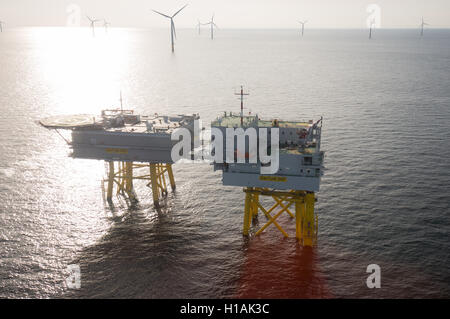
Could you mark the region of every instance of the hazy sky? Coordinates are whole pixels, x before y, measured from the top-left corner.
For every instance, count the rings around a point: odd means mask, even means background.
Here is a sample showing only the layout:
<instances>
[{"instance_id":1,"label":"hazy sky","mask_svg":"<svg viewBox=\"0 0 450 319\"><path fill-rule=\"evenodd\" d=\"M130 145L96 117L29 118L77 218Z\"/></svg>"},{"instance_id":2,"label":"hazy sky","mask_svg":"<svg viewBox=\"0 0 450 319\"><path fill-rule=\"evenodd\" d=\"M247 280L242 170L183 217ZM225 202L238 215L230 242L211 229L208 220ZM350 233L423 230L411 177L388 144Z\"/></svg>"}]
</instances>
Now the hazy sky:
<instances>
[{"instance_id":1,"label":"hazy sky","mask_svg":"<svg viewBox=\"0 0 450 319\"><path fill-rule=\"evenodd\" d=\"M113 26L124 27L167 27L168 23L161 17L149 11L153 9L171 14L187 3L190 5L176 18L176 24L178 28L194 27L198 18L204 21L210 18L214 11L216 18L216 23L222 28L298 28L298 20L303 19L308 20L309 28L358 28L365 27L368 14L366 10L369 4L377 4L381 10L380 17L381 27L417 27L423 15L426 21L436 27L450 27L450 0L294 0L0 0L0 20L5 21L7 26L66 26L69 15L66 10L71 3L80 8L81 20L81 26L87 26L85 15L108 19Z\"/></svg>"}]
</instances>

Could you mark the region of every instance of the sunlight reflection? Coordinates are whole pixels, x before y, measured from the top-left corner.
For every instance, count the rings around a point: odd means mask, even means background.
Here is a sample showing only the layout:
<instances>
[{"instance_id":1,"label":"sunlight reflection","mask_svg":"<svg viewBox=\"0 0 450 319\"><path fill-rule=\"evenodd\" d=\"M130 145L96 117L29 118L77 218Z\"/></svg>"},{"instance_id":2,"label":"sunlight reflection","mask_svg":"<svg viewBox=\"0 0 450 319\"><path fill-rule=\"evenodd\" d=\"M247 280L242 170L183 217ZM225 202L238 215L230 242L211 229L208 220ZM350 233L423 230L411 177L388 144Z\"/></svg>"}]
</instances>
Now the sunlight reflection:
<instances>
[{"instance_id":1,"label":"sunlight reflection","mask_svg":"<svg viewBox=\"0 0 450 319\"><path fill-rule=\"evenodd\" d=\"M127 67L129 65L130 51L128 36L128 31L124 29L109 29L108 32L99 28L94 38L89 28L63 28L53 29L37 28L32 31L33 55L36 59L37 73L39 73L49 90L50 99L54 113L58 114L67 113L99 113L101 109L116 104Z\"/></svg>"}]
</instances>

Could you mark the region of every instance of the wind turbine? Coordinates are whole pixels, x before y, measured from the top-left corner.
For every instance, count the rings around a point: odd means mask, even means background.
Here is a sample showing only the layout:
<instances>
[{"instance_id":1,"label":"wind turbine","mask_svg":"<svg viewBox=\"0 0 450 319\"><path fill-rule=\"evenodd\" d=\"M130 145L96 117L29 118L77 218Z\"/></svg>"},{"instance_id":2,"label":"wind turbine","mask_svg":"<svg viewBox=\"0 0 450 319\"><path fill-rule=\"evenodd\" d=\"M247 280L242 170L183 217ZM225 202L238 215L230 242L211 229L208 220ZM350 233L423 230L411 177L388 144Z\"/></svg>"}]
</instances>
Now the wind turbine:
<instances>
[{"instance_id":1,"label":"wind turbine","mask_svg":"<svg viewBox=\"0 0 450 319\"><path fill-rule=\"evenodd\" d=\"M171 16L164 14L155 10L151 10L165 17L170 19L171 25L171 42L172 52L174 52L174 38L176 38L176 34L175 27L173 19L177 14L185 8L188 4L187 4L184 6L176 12Z\"/></svg>"},{"instance_id":2,"label":"wind turbine","mask_svg":"<svg viewBox=\"0 0 450 319\"><path fill-rule=\"evenodd\" d=\"M208 22L202 25L210 25L211 29L211 39L214 39L214 27L218 28L218 27L214 22L214 14L213 14L210 22Z\"/></svg>"},{"instance_id":3,"label":"wind turbine","mask_svg":"<svg viewBox=\"0 0 450 319\"><path fill-rule=\"evenodd\" d=\"M197 23L198 31L199 36L201 32L201 28L202 22L201 24L200 20L198 20L198 25Z\"/></svg>"},{"instance_id":4,"label":"wind turbine","mask_svg":"<svg viewBox=\"0 0 450 319\"><path fill-rule=\"evenodd\" d=\"M93 35L94 37L95 35L95 23L101 21L97 19L93 19L88 16L87 15L87 19L90 21L90 25L92 29Z\"/></svg>"},{"instance_id":5,"label":"wind turbine","mask_svg":"<svg viewBox=\"0 0 450 319\"><path fill-rule=\"evenodd\" d=\"M0 32L3 32L3 26L4 22L2 21L0 21Z\"/></svg>"},{"instance_id":6,"label":"wind turbine","mask_svg":"<svg viewBox=\"0 0 450 319\"><path fill-rule=\"evenodd\" d=\"M424 32L424 26L428 25L427 26L430 24L424 22L424 18L422 16L422 22L420 26L421 26L421 36L423 36Z\"/></svg>"},{"instance_id":7,"label":"wind turbine","mask_svg":"<svg viewBox=\"0 0 450 319\"><path fill-rule=\"evenodd\" d=\"M370 21L369 34L369 39L372 39L372 29L374 28L372 28L375 23L375 19L373 19Z\"/></svg>"},{"instance_id":8,"label":"wind turbine","mask_svg":"<svg viewBox=\"0 0 450 319\"><path fill-rule=\"evenodd\" d=\"M108 32L108 28L110 25L111 24L104 19L104 24L103 25L105 29L105 32Z\"/></svg>"},{"instance_id":9,"label":"wind turbine","mask_svg":"<svg viewBox=\"0 0 450 319\"><path fill-rule=\"evenodd\" d=\"M302 29L301 34L303 38L304 33L304 29L305 25L308 21L304 21L303 23L303 21L299 21L299 22L302 26Z\"/></svg>"}]
</instances>

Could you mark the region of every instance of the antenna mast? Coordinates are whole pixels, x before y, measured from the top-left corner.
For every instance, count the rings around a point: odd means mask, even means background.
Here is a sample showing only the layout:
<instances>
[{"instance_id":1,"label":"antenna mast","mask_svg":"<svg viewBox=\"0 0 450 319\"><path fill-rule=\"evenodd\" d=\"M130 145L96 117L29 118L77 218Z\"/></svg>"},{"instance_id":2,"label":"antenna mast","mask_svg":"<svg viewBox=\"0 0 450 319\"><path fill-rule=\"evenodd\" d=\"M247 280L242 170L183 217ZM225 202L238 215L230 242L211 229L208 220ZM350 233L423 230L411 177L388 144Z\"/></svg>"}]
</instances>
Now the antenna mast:
<instances>
[{"instance_id":1,"label":"antenna mast","mask_svg":"<svg viewBox=\"0 0 450 319\"><path fill-rule=\"evenodd\" d=\"M120 101L121 109L121 113L123 113L123 102L122 95L122 91L120 91Z\"/></svg>"},{"instance_id":2,"label":"antenna mast","mask_svg":"<svg viewBox=\"0 0 450 319\"><path fill-rule=\"evenodd\" d=\"M240 113L241 121L241 127L243 127L243 106L244 96L246 96L250 94L248 93L244 93L243 87L241 84L241 88L240 93L235 93L235 95L240 95L241 107L241 115Z\"/></svg>"}]
</instances>

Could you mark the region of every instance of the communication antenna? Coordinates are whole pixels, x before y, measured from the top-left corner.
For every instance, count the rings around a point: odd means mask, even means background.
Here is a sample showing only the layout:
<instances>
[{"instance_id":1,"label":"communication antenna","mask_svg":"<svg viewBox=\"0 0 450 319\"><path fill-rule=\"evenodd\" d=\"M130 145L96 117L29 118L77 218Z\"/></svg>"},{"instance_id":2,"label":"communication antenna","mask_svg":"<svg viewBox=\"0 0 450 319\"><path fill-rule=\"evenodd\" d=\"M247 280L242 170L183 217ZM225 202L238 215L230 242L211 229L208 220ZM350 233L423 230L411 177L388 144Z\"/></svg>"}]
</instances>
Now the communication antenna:
<instances>
[{"instance_id":1,"label":"communication antenna","mask_svg":"<svg viewBox=\"0 0 450 319\"><path fill-rule=\"evenodd\" d=\"M248 96L250 94L248 93L244 93L244 90L242 84L241 86L240 93L235 93L235 95L239 95L240 96L241 106L241 111L240 115L241 119L241 127L243 127L243 108L244 110L243 106L244 96Z\"/></svg>"},{"instance_id":2,"label":"communication antenna","mask_svg":"<svg viewBox=\"0 0 450 319\"><path fill-rule=\"evenodd\" d=\"M123 102L122 95L122 91L120 91L120 99L121 113L123 113Z\"/></svg>"}]
</instances>

